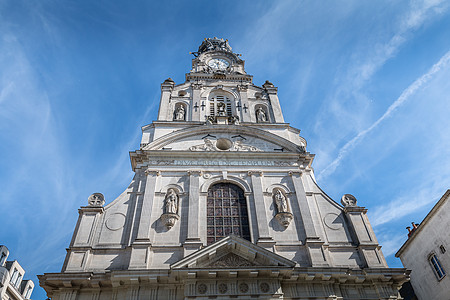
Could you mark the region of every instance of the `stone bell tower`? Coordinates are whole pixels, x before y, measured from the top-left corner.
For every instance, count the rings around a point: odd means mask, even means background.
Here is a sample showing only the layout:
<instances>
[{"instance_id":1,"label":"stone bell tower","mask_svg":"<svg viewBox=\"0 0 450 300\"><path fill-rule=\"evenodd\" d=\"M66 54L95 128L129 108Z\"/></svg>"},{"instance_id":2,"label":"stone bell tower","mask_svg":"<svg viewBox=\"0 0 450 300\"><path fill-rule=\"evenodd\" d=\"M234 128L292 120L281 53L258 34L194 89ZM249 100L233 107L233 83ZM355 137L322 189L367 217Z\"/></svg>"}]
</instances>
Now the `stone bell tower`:
<instances>
[{"instance_id":1,"label":"stone bell tower","mask_svg":"<svg viewBox=\"0 0 450 300\"><path fill-rule=\"evenodd\" d=\"M343 196L339 205L318 187L311 166L314 155L306 151L306 141L299 135L300 131L284 122L276 87L267 80L262 86L253 85L252 76L246 73L243 60L232 49L227 40L207 37L193 54L192 67L184 83L177 84L170 78L162 83L158 120L143 127L140 149L129 153L134 180L119 197L105 206L102 193L95 193L89 197L88 205L80 208L78 222L61 272L40 275L40 283L52 299L226 299L230 298L291 299L398 299L397 287L408 278L406 270L388 268L367 216L365 208L357 205L357 199L349 193Z\"/></svg>"}]
</instances>

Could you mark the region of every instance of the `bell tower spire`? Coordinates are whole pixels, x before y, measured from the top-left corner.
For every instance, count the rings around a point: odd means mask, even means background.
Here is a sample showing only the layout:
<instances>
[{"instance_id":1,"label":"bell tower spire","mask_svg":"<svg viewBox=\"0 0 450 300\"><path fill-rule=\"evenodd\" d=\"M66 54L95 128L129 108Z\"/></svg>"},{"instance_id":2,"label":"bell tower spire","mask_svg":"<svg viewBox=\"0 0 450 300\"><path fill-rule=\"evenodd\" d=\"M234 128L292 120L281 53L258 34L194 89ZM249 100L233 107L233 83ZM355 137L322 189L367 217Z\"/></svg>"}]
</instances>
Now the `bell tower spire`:
<instances>
[{"instance_id":1,"label":"bell tower spire","mask_svg":"<svg viewBox=\"0 0 450 300\"><path fill-rule=\"evenodd\" d=\"M245 70L245 62L240 58L241 54L234 53L228 41L216 37L204 39L196 52L190 52L195 56L192 60L192 70L186 74L186 82L176 85L169 77L161 86L161 97L158 121L177 122L177 128L183 123L187 124L203 124L210 125L219 124L238 125L242 123L257 123L261 124L284 123L280 105L278 100L277 89L273 84L267 81L262 87L255 86L251 75L247 74Z\"/></svg>"}]
</instances>

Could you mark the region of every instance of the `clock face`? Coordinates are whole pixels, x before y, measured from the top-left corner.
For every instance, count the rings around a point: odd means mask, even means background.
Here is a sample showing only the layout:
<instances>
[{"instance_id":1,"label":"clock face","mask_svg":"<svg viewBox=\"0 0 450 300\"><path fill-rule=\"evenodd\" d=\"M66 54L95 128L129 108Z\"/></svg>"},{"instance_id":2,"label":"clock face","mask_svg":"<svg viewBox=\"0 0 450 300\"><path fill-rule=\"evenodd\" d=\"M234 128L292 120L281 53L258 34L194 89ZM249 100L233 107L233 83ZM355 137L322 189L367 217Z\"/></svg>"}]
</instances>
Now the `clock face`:
<instances>
[{"instance_id":1,"label":"clock face","mask_svg":"<svg viewBox=\"0 0 450 300\"><path fill-rule=\"evenodd\" d=\"M213 58L215 59L211 59L208 63L208 66L212 68L212 69L219 70L226 70L229 65L229 63L227 60L219 58Z\"/></svg>"}]
</instances>

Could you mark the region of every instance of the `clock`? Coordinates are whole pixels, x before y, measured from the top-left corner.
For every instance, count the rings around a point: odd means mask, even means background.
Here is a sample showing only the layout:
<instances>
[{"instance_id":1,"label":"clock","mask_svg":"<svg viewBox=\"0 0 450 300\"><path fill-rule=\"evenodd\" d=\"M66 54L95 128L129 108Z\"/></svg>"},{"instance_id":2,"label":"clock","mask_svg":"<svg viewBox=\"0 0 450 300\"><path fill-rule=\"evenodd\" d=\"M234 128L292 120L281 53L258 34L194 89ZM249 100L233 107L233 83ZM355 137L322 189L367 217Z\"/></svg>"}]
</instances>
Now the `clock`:
<instances>
[{"instance_id":1,"label":"clock","mask_svg":"<svg viewBox=\"0 0 450 300\"><path fill-rule=\"evenodd\" d=\"M216 58L209 60L208 65L208 66L215 70L218 70L223 71L227 69L230 64L227 60L220 58Z\"/></svg>"}]
</instances>

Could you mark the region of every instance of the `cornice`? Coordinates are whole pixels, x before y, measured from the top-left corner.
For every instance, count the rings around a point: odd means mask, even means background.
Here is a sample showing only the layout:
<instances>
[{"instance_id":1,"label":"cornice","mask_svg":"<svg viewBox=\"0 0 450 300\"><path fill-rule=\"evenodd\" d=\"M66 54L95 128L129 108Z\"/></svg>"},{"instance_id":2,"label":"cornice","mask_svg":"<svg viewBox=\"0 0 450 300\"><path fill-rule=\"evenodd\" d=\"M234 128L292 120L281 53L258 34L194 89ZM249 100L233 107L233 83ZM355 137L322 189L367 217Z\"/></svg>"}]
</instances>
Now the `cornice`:
<instances>
[{"instance_id":1,"label":"cornice","mask_svg":"<svg viewBox=\"0 0 450 300\"><path fill-rule=\"evenodd\" d=\"M359 269L344 267L311 267L267 266L249 266L251 267L228 268L199 268L163 269L122 270L98 272L83 272L47 273L38 276L40 285L50 294L61 289L101 288L106 289L120 286L125 288L137 282L141 285L156 284L184 284L189 280L201 281L210 280L217 280L214 275L220 273L222 279L231 278L239 278L249 280L268 277L277 278L285 283L306 284L319 283L374 284L393 284L399 286L409 278L410 271L405 268L371 268Z\"/></svg>"},{"instance_id":2,"label":"cornice","mask_svg":"<svg viewBox=\"0 0 450 300\"><path fill-rule=\"evenodd\" d=\"M425 226L430 220L439 210L444 203L449 199L450 195L450 189L448 189L427 215L423 220L418 227L414 232L406 241L397 252L394 257L400 257L400 256L412 242L415 238L422 231Z\"/></svg>"}]
</instances>

